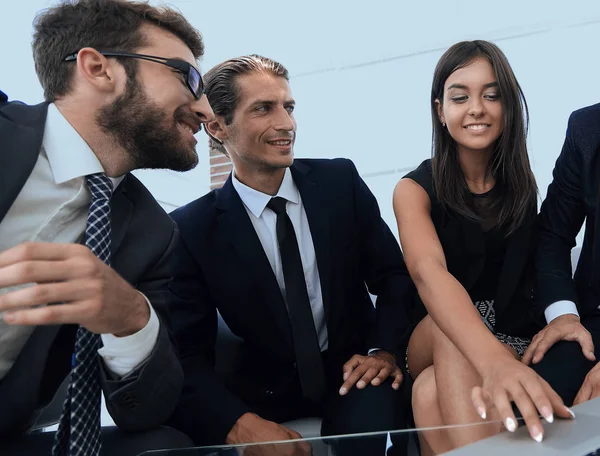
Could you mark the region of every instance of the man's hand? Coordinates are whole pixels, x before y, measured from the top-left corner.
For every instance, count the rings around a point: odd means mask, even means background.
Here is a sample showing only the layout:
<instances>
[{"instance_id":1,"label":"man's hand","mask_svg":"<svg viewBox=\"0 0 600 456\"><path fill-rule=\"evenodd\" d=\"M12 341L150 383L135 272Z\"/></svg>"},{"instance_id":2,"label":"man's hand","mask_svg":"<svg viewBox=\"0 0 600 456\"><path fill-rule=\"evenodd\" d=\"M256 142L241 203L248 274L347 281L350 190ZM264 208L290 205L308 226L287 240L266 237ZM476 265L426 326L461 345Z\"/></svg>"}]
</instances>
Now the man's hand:
<instances>
[{"instance_id":1,"label":"man's hand","mask_svg":"<svg viewBox=\"0 0 600 456\"><path fill-rule=\"evenodd\" d=\"M247 444L302 439L300 434L292 430L273 422L263 419L252 413L246 413L239 418L226 437L226 444ZM256 455L265 456L271 455L298 456L306 456L312 454L311 446L306 442L302 441L300 442L291 442L288 444L269 444L246 447L243 451L244 456Z\"/></svg>"},{"instance_id":2,"label":"man's hand","mask_svg":"<svg viewBox=\"0 0 600 456\"><path fill-rule=\"evenodd\" d=\"M557 342L561 340L570 341L576 341L580 344L584 356L591 361L595 361L594 346L590 333L581 325L579 316L572 314L567 314L556 318L550 322L547 326L534 336L532 342L524 354L522 359L522 363L529 364L532 362L535 364L540 362L547 351L551 347Z\"/></svg>"},{"instance_id":3,"label":"man's hand","mask_svg":"<svg viewBox=\"0 0 600 456\"><path fill-rule=\"evenodd\" d=\"M144 328L149 319L150 310L144 296L139 293L112 269L99 260L87 247L77 244L32 243L27 242L0 253L0 288L29 284L33 285L0 295L0 312L6 311L3 318L10 325L47 325L76 323L95 333L127 336L135 333Z\"/></svg>"},{"instance_id":4,"label":"man's hand","mask_svg":"<svg viewBox=\"0 0 600 456\"><path fill-rule=\"evenodd\" d=\"M584 382L575 398L573 405L576 405L582 403L600 396L600 363L597 363L592 369L586 376Z\"/></svg>"},{"instance_id":5,"label":"man's hand","mask_svg":"<svg viewBox=\"0 0 600 456\"><path fill-rule=\"evenodd\" d=\"M344 382L339 391L339 395L345 395L355 384L358 389L364 389L369 383L374 386L382 384L389 376L393 376L394 380L391 386L396 390L398 390L403 379L403 375L401 370L396 364L395 356L390 353L379 350L372 356L354 355L349 361L344 364L343 371L343 378Z\"/></svg>"},{"instance_id":6,"label":"man's hand","mask_svg":"<svg viewBox=\"0 0 600 456\"><path fill-rule=\"evenodd\" d=\"M488 416L487 411L494 407L499 413L505 426L510 432L514 432L518 425L510 402L513 401L521 413L533 439L539 442L543 440L543 428L538 416L538 412L549 422L554 421L554 414L562 418L573 418L572 414L555 391L529 367L507 354L507 357L491 359L489 364L480 374L483 381L482 386L473 388L472 393L472 401L478 413L484 419Z\"/></svg>"}]
</instances>

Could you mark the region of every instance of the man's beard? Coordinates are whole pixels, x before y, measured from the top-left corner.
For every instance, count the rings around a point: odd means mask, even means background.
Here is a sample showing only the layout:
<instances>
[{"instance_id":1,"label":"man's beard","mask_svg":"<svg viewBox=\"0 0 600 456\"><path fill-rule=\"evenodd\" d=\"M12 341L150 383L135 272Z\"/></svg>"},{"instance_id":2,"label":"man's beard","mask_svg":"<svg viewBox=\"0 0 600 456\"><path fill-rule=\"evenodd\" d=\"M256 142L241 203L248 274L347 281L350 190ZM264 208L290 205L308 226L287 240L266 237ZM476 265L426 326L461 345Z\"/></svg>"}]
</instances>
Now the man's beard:
<instances>
[{"instance_id":1,"label":"man's beard","mask_svg":"<svg viewBox=\"0 0 600 456\"><path fill-rule=\"evenodd\" d=\"M133 163L134 169L149 168L154 169L169 169L177 171L186 171L195 167L198 162L198 156L192 143L183 139L177 120L191 116L185 112L184 107L179 107L174 114L173 119L169 120L168 113L158 108L147 96L138 82L133 78L129 78L125 93L117 98L114 102L101 108L96 115L97 124L106 133L111 136L130 158Z\"/></svg>"}]
</instances>

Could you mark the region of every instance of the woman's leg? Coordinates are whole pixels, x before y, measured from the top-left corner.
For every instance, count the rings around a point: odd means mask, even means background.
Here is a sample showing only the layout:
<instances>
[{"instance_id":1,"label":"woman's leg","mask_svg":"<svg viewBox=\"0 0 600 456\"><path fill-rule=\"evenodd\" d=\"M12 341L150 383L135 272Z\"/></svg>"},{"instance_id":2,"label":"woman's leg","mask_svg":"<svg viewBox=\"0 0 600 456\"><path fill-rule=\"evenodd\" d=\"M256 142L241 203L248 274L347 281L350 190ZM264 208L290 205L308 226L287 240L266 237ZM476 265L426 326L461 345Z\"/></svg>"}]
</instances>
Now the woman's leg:
<instances>
[{"instance_id":1,"label":"woman's leg","mask_svg":"<svg viewBox=\"0 0 600 456\"><path fill-rule=\"evenodd\" d=\"M416 428L435 427L444 425L438 401L438 397L433 364L433 344L431 328L433 323L430 317L426 316L417 326L410 337L408 348L408 366L411 376L415 379L412 390L412 405ZM451 449L449 438L443 430L422 432L418 435L421 448L421 455L426 456L437 454Z\"/></svg>"},{"instance_id":2,"label":"woman's leg","mask_svg":"<svg viewBox=\"0 0 600 456\"><path fill-rule=\"evenodd\" d=\"M473 387L481 385L481 378L474 368L454 345L432 321L431 330L434 348L433 354L435 369L435 377L441 414L443 421L446 425L476 423L482 423L482 420L473 407L471 399L471 392ZM498 433L502 429L502 425L498 423L493 423L454 429L446 431L453 448L459 447ZM488 411L487 420L500 420L500 415L493 409ZM518 357L515 351L504 345L513 356Z\"/></svg>"},{"instance_id":3,"label":"woman's leg","mask_svg":"<svg viewBox=\"0 0 600 456\"><path fill-rule=\"evenodd\" d=\"M439 427L444 425L438 401L438 396L437 387L435 379L434 366L430 366L420 373L413 385L412 402L413 412L416 428ZM448 436L443 428L438 430L424 431L418 433L422 456L426 456L433 455L448 451L452 449Z\"/></svg>"},{"instance_id":4,"label":"woman's leg","mask_svg":"<svg viewBox=\"0 0 600 456\"><path fill-rule=\"evenodd\" d=\"M430 316L428 315L420 321L413 331L409 339L407 355L408 368L413 379L416 379L420 373L428 367L433 365L433 353L432 328L433 322Z\"/></svg>"}]
</instances>

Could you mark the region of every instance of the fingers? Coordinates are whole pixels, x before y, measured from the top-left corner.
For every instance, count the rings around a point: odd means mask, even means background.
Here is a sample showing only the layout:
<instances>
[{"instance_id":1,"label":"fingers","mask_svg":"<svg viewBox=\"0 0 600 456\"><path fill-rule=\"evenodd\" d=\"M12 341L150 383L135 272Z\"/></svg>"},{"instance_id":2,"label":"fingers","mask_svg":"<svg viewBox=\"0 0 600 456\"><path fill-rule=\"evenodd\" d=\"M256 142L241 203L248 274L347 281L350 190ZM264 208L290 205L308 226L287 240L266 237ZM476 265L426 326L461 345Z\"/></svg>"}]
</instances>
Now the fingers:
<instances>
[{"instance_id":1,"label":"fingers","mask_svg":"<svg viewBox=\"0 0 600 456\"><path fill-rule=\"evenodd\" d=\"M472 389L471 395L471 399L474 406L477 412L481 418L485 420L487 417L488 402L485 396L487 396L484 391L481 387L477 386Z\"/></svg>"},{"instance_id":2,"label":"fingers","mask_svg":"<svg viewBox=\"0 0 600 456\"><path fill-rule=\"evenodd\" d=\"M354 369L358 367L362 362L365 357L360 355L354 355L349 361L344 364L343 369L343 380L346 381Z\"/></svg>"},{"instance_id":3,"label":"fingers","mask_svg":"<svg viewBox=\"0 0 600 456\"><path fill-rule=\"evenodd\" d=\"M345 395L355 384L358 389L362 389L371 384L375 386L382 384L392 374L395 379L392 386L396 389L399 389L402 379L402 374L399 368L387 361L374 357L368 357L356 355L344 365L344 382L339 391L339 395Z\"/></svg>"},{"instance_id":4,"label":"fingers","mask_svg":"<svg viewBox=\"0 0 600 456\"><path fill-rule=\"evenodd\" d=\"M524 391L533 404L536 410L532 411L537 415L536 409L541 414L548 423L552 423L554 420L554 411L564 411L565 406L560 397L546 383L542 383L537 375L535 377L522 380L521 384Z\"/></svg>"},{"instance_id":5,"label":"fingers","mask_svg":"<svg viewBox=\"0 0 600 456\"><path fill-rule=\"evenodd\" d=\"M574 414L564 403L562 399L551 387L543 378L539 377L538 378L545 392L551 403L554 413L559 417L565 419L570 419L574 418Z\"/></svg>"},{"instance_id":6,"label":"fingers","mask_svg":"<svg viewBox=\"0 0 600 456\"><path fill-rule=\"evenodd\" d=\"M538 442L543 441L543 428L538 416L536 408L528 393L520 383L512 383L510 387L509 393L524 419L529 431L531 437ZM499 390L494 397L494 403L502 418L506 428L511 432L514 432L518 426L517 421L515 416L506 390ZM540 392L534 392L539 401ZM542 387L538 385L540 390Z\"/></svg>"},{"instance_id":7,"label":"fingers","mask_svg":"<svg viewBox=\"0 0 600 456\"><path fill-rule=\"evenodd\" d=\"M61 304L59 305L48 306L31 309L11 311L6 313L3 318L7 324L16 325L20 325L35 326L61 324L77 323L84 320L82 316L82 309L78 306L74 304Z\"/></svg>"},{"instance_id":8,"label":"fingers","mask_svg":"<svg viewBox=\"0 0 600 456\"><path fill-rule=\"evenodd\" d=\"M507 430L511 432L515 431L517 427L517 421L512 409L510 402L507 395L507 392L503 390L499 390L493 398L494 405L498 411Z\"/></svg>"},{"instance_id":9,"label":"fingers","mask_svg":"<svg viewBox=\"0 0 600 456\"><path fill-rule=\"evenodd\" d=\"M366 387L370 383L379 375L381 375L385 378L387 378L391 372L391 368L387 367L383 367L376 365L372 365L364 374L357 383L356 386L358 389L362 389Z\"/></svg>"},{"instance_id":10,"label":"fingers","mask_svg":"<svg viewBox=\"0 0 600 456\"><path fill-rule=\"evenodd\" d=\"M392 374L394 378L394 380L392 384L392 388L396 390L400 388L403 378L403 374L400 368L395 368Z\"/></svg>"},{"instance_id":11,"label":"fingers","mask_svg":"<svg viewBox=\"0 0 600 456\"><path fill-rule=\"evenodd\" d=\"M370 366L363 363L353 370L341 387L339 391L339 395L345 395L365 374L369 370Z\"/></svg>"},{"instance_id":12,"label":"fingers","mask_svg":"<svg viewBox=\"0 0 600 456\"><path fill-rule=\"evenodd\" d=\"M539 332L532 340L531 344L528 347L524 353L520 361L528 366L531 362L536 351L539 339Z\"/></svg>"},{"instance_id":13,"label":"fingers","mask_svg":"<svg viewBox=\"0 0 600 456\"><path fill-rule=\"evenodd\" d=\"M590 333L580 324L580 330L576 334L575 338L579 343L582 349L583 354L588 360L592 361L596 360L594 353L594 346L592 338Z\"/></svg>"},{"instance_id":14,"label":"fingers","mask_svg":"<svg viewBox=\"0 0 600 456\"><path fill-rule=\"evenodd\" d=\"M50 303L67 302L78 300L90 295L94 296L96 282L81 279L67 282L62 282L46 284L39 284L15 290L0 296L0 311L26 308Z\"/></svg>"},{"instance_id":15,"label":"fingers","mask_svg":"<svg viewBox=\"0 0 600 456\"><path fill-rule=\"evenodd\" d=\"M12 264L0 269L0 288L4 288L31 283L40 283L59 282L77 278L93 276L98 270L96 262L91 262L86 259L79 258L62 261L43 261L33 260Z\"/></svg>"},{"instance_id":16,"label":"fingers","mask_svg":"<svg viewBox=\"0 0 600 456\"><path fill-rule=\"evenodd\" d=\"M543 358L548 349L552 347L555 343L561 340L561 336L560 332L556 331L546 330L541 335L536 345L535 350L532 357L531 362L535 364L540 362Z\"/></svg>"},{"instance_id":17,"label":"fingers","mask_svg":"<svg viewBox=\"0 0 600 456\"><path fill-rule=\"evenodd\" d=\"M585 402L591 399L592 391L592 387L590 383L586 381L585 381L578 392L578 393L574 400L573 405L577 405L581 403Z\"/></svg>"},{"instance_id":18,"label":"fingers","mask_svg":"<svg viewBox=\"0 0 600 456\"><path fill-rule=\"evenodd\" d=\"M584 381L574 401L574 405L580 404L600 395L600 363L598 363L586 376Z\"/></svg>"},{"instance_id":19,"label":"fingers","mask_svg":"<svg viewBox=\"0 0 600 456\"><path fill-rule=\"evenodd\" d=\"M312 447L310 443L306 441L302 441L297 443L298 447L298 454L301 456L305 456L312 455Z\"/></svg>"},{"instance_id":20,"label":"fingers","mask_svg":"<svg viewBox=\"0 0 600 456\"><path fill-rule=\"evenodd\" d=\"M45 261L58 261L67 259L74 256L87 255L93 255L87 247L79 244L66 244L35 242L26 242L0 253L0 268L22 262L34 260Z\"/></svg>"}]
</instances>

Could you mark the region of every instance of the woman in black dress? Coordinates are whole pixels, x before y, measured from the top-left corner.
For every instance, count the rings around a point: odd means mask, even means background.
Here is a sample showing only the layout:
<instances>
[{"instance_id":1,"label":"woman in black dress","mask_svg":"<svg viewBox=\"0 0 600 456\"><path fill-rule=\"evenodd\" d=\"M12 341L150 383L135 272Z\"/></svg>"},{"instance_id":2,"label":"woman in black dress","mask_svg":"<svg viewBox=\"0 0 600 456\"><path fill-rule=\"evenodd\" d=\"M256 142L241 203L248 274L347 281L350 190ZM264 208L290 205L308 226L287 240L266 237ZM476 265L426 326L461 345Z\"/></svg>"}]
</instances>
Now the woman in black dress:
<instances>
[{"instance_id":1,"label":"woman in black dress","mask_svg":"<svg viewBox=\"0 0 600 456\"><path fill-rule=\"evenodd\" d=\"M569 418L569 411L555 392L519 359L538 328L530 317L533 294L529 273L537 208L537 187L531 170L526 146L527 108L523 93L505 56L494 44L482 40L455 44L441 58L435 70L431 96L433 128L433 158L424 162L399 182L394 192L394 208L406 263L419 292L423 318L412 333L407 350L407 367L414 380L413 407L417 428L501 420L510 432L516 429L517 421L511 405L512 400L525 419L533 439L542 441L543 429L537 413L552 422L554 414ZM502 426L496 423L421 434L422 454L446 451L499 432Z\"/></svg>"}]
</instances>

